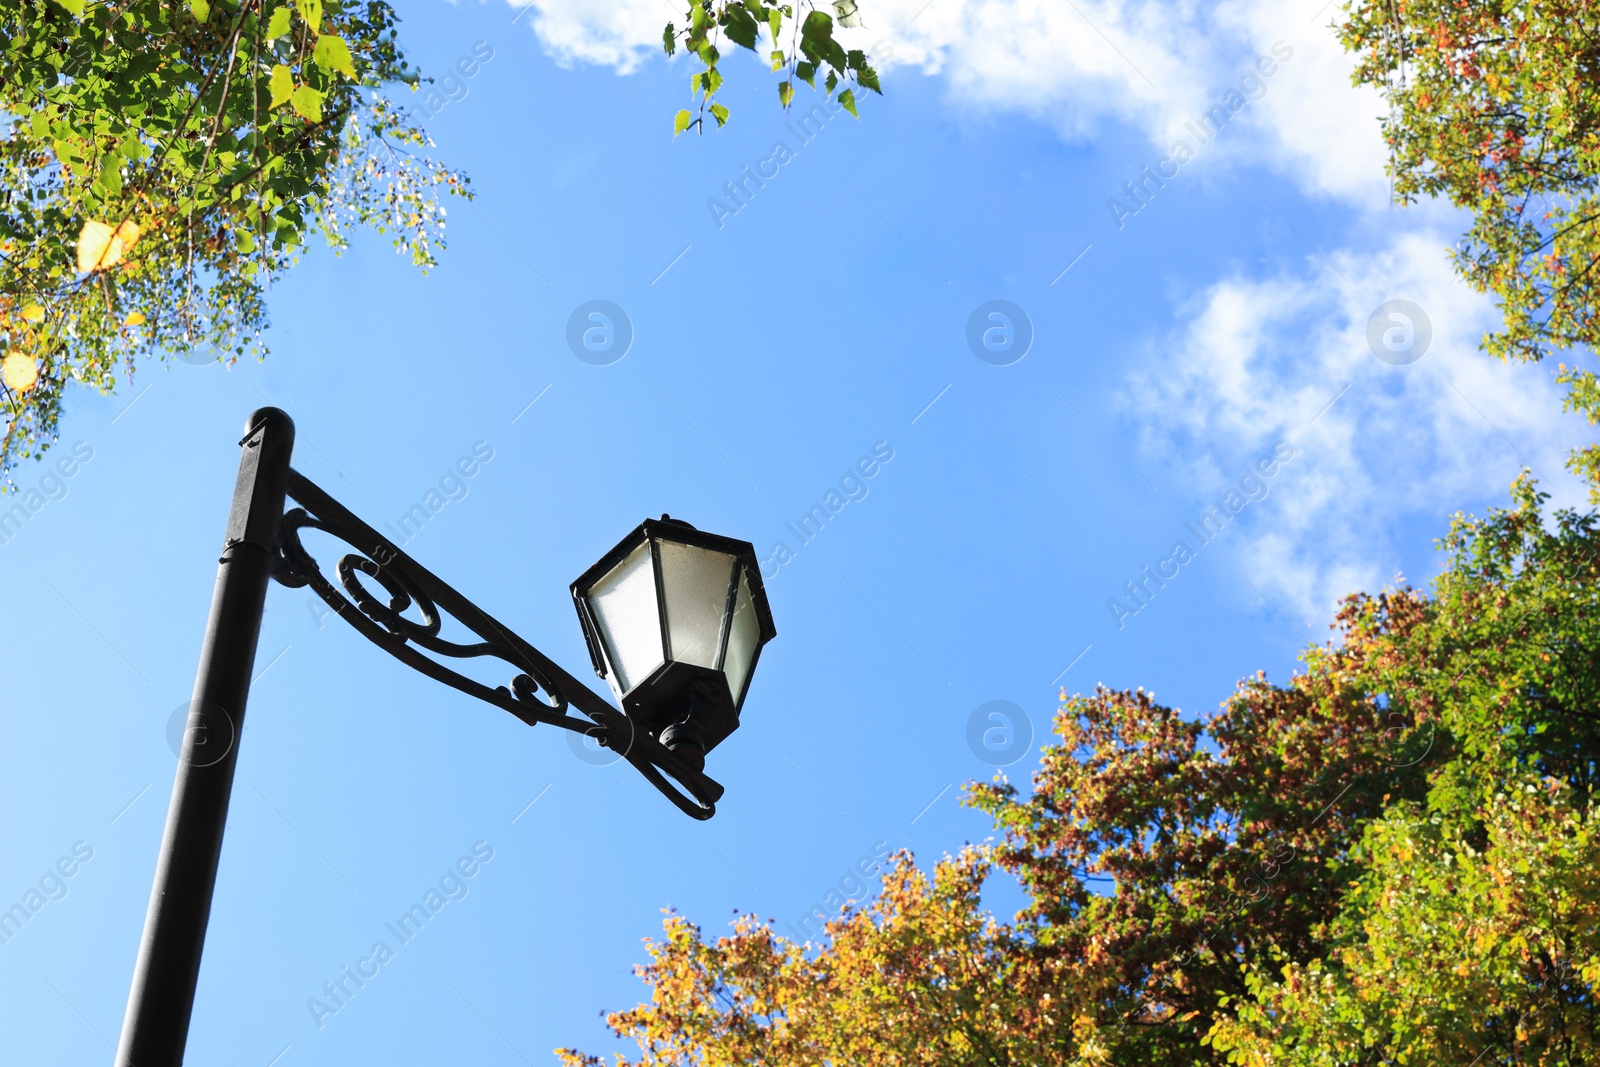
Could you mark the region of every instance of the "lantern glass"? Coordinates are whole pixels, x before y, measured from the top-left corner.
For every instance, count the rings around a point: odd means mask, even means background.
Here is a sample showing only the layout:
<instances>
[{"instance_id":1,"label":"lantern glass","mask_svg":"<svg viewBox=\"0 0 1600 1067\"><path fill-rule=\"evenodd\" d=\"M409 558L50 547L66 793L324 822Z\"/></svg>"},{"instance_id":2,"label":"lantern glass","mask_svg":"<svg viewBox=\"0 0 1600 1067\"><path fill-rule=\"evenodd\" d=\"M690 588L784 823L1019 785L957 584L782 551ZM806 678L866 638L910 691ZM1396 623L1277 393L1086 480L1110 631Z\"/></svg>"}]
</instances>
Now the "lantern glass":
<instances>
[{"instance_id":1,"label":"lantern glass","mask_svg":"<svg viewBox=\"0 0 1600 1067\"><path fill-rule=\"evenodd\" d=\"M722 668L724 672L736 707L742 704L745 684L760 643L760 625L752 598L747 571L741 567L738 579L738 586L733 616L730 622L727 646Z\"/></svg>"},{"instance_id":2,"label":"lantern glass","mask_svg":"<svg viewBox=\"0 0 1600 1067\"><path fill-rule=\"evenodd\" d=\"M676 662L717 669L727 619L733 599L730 595L736 557L719 551L663 539L656 542L660 556L661 582L667 610L669 649L668 658Z\"/></svg>"},{"instance_id":3,"label":"lantern glass","mask_svg":"<svg viewBox=\"0 0 1600 1067\"><path fill-rule=\"evenodd\" d=\"M588 594L588 600L605 647L606 655L621 691L626 691L661 665L664 660L656 583L649 542L645 540L593 585Z\"/></svg>"}]
</instances>

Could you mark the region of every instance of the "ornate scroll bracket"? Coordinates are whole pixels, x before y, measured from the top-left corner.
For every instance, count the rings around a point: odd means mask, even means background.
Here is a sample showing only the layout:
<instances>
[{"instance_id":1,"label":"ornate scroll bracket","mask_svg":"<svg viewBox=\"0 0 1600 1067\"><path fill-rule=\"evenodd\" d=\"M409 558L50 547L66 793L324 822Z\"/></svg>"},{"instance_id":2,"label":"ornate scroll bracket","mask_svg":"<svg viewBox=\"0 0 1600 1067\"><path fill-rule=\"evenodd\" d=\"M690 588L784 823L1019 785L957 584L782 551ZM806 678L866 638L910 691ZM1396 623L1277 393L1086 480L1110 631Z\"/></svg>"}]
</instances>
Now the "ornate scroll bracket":
<instances>
[{"instance_id":1,"label":"ornate scroll bracket","mask_svg":"<svg viewBox=\"0 0 1600 1067\"><path fill-rule=\"evenodd\" d=\"M273 577L291 588L311 587L335 612L371 642L417 671L506 711L530 725L547 724L594 737L602 746L615 750L690 817L710 819L724 788L635 727L631 719L405 554L302 475L290 469L287 495L301 506L286 511L281 525ZM356 549L340 558L334 568L338 583L330 582L300 539L302 529L317 529ZM501 660L516 671L507 685L491 687L460 673L435 657L459 660L485 658ZM446 614L482 640L459 644L439 636ZM362 578L381 588L381 598ZM415 608L421 621L406 615Z\"/></svg>"}]
</instances>

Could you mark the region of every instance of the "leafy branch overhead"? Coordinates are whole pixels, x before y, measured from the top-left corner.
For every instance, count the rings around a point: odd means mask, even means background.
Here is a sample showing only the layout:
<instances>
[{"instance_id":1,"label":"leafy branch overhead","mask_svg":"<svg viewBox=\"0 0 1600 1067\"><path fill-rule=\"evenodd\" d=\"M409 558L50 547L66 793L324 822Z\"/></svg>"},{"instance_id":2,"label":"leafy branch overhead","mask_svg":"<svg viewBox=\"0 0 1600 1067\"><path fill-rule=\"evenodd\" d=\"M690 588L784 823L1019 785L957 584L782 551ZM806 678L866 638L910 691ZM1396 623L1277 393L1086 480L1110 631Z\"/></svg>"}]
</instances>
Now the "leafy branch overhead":
<instances>
[{"instance_id":1,"label":"leafy branch overhead","mask_svg":"<svg viewBox=\"0 0 1600 1067\"><path fill-rule=\"evenodd\" d=\"M663 49L670 58L680 45L705 67L691 76L691 96L698 104L698 111L680 110L674 118L674 136L694 126L703 130L708 111L719 127L728 121L730 111L715 98L723 83L718 45L724 37L737 46L759 53L765 35L771 70L784 76L777 86L780 105L787 110L794 96L796 79L816 89L816 77L823 75L825 92L858 119L856 91L859 87L881 94L879 78L863 50L846 48L834 37L835 26L850 28L859 24L855 0L834 0L831 16L807 0L798 14L796 5L774 3L769 0L692 0L686 15L687 27L681 30L668 22L663 33Z\"/></svg>"},{"instance_id":2,"label":"leafy branch overhead","mask_svg":"<svg viewBox=\"0 0 1600 1067\"><path fill-rule=\"evenodd\" d=\"M1381 90L1392 108L1384 126L1396 199L1443 197L1472 214L1472 226L1453 252L1456 270L1477 291L1493 293L1501 305L1503 325L1484 339L1485 350L1503 360L1535 361L1570 350L1578 357L1558 370L1557 381L1568 388L1564 406L1600 425L1600 375L1586 367L1600 343L1600 200L1596 187L1600 166L1600 60L1594 43L1600 34L1600 11L1585 0L1544 0L1532 5L1444 0L1353 0L1339 31L1344 44L1357 57L1356 82ZM1600 498L1600 444L1579 449L1569 462Z\"/></svg>"},{"instance_id":3,"label":"leafy branch overhead","mask_svg":"<svg viewBox=\"0 0 1600 1067\"><path fill-rule=\"evenodd\" d=\"M442 241L444 214L438 193L467 194L465 179L414 153L430 142L380 90L385 86L419 84L396 43L397 16L383 0L127 0L23 0L0 8L0 111L8 117L0 147L0 472L47 445L58 423L65 386L73 380L109 392L140 355L264 356L265 286L293 263L314 229L340 250L353 223L393 234L395 246L426 271Z\"/></svg>"}]
</instances>

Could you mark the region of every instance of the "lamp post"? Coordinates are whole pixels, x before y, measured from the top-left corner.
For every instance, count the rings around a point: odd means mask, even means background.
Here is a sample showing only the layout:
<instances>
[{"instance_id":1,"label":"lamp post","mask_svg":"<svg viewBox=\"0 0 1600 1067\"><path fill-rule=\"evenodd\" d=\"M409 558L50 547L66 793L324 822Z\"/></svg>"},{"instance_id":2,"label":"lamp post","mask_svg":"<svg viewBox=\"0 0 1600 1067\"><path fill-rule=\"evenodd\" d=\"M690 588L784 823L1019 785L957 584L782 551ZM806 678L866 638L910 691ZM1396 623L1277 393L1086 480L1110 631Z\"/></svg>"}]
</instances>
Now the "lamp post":
<instances>
[{"instance_id":1,"label":"lamp post","mask_svg":"<svg viewBox=\"0 0 1600 1067\"><path fill-rule=\"evenodd\" d=\"M761 647L776 635L752 545L699 531L667 516L643 523L570 587L597 674L608 679L622 712L397 548L291 466L295 427L284 411L263 407L249 419L197 678L116 1060L117 1067L180 1067L183 1058L268 582L312 589L363 636L418 671L509 712L530 725L543 723L589 735L624 758L682 811L698 820L711 818L724 789L703 772L705 755L735 729ZM333 584L300 541L307 528L323 531L356 549L338 560ZM437 659L499 658L516 672L505 686L491 687L461 674ZM443 616L450 616L480 639L464 644L440 637ZM230 734L234 741L221 759L203 749L209 738ZM362 576L379 586L386 597L377 597Z\"/></svg>"}]
</instances>

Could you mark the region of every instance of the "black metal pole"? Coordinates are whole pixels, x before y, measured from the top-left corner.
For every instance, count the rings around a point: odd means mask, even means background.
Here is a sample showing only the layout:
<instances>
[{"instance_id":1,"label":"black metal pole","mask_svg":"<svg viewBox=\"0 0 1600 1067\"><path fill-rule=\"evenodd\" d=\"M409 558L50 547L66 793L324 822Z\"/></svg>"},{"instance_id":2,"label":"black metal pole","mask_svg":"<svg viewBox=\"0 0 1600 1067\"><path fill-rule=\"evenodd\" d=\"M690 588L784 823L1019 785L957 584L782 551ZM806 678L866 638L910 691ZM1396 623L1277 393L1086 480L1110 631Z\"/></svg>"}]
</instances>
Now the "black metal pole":
<instances>
[{"instance_id":1,"label":"black metal pole","mask_svg":"<svg viewBox=\"0 0 1600 1067\"><path fill-rule=\"evenodd\" d=\"M242 444L243 451L186 730L116 1060L117 1067L181 1067L215 881L255 653L283 509L294 438L294 424L282 410L264 407L251 415Z\"/></svg>"}]
</instances>

